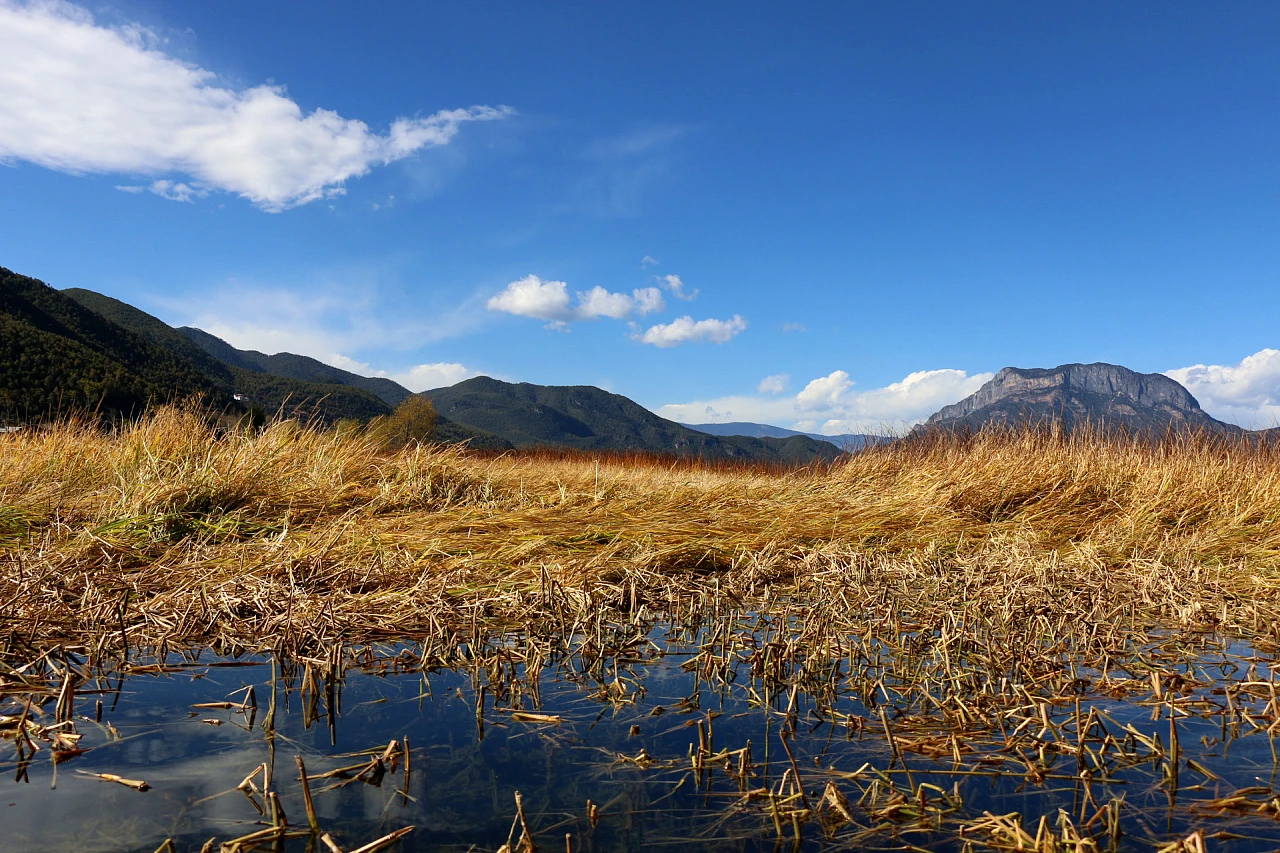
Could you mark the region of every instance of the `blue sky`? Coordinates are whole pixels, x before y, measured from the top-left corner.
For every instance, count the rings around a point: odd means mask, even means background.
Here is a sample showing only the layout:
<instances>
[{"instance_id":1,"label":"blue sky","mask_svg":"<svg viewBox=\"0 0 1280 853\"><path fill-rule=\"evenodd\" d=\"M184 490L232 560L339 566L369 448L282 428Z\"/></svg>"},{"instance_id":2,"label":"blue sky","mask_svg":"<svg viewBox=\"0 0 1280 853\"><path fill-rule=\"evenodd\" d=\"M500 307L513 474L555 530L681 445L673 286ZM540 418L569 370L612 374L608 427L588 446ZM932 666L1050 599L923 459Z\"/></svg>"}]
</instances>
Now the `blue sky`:
<instances>
[{"instance_id":1,"label":"blue sky","mask_svg":"<svg viewBox=\"0 0 1280 853\"><path fill-rule=\"evenodd\" d=\"M1280 419L1280 159L1280 7L1273 4L1003 3L659 4L380 3L376 4L0 3L0 259L0 264L60 287L89 287L135 304L174 324L197 324L241 347L302 352L360 372L388 374L419 390L480 373L543 384L599 384L678 420L758 420L830 432L908 424L972 391L998 368L1102 360L1179 377L1212 413L1253 426Z\"/></svg>"}]
</instances>

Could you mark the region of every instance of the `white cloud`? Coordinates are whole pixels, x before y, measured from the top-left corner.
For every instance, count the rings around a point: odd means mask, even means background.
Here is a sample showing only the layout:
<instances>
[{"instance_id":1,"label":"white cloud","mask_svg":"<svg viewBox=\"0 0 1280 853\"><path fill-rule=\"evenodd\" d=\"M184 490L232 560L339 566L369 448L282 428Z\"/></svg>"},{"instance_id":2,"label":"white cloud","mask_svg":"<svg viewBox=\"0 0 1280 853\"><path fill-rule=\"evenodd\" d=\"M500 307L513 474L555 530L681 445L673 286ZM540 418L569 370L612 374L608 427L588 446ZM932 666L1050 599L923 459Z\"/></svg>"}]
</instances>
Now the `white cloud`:
<instances>
[{"instance_id":1,"label":"white cloud","mask_svg":"<svg viewBox=\"0 0 1280 853\"><path fill-rule=\"evenodd\" d=\"M641 316L662 311L665 307L665 302L659 289L654 287L635 289L632 294L635 313Z\"/></svg>"},{"instance_id":2,"label":"white cloud","mask_svg":"<svg viewBox=\"0 0 1280 853\"><path fill-rule=\"evenodd\" d=\"M385 371L376 371L372 369L369 363L359 361L338 353L335 353L321 360L337 368L361 375L372 377L381 377L386 376Z\"/></svg>"},{"instance_id":3,"label":"white cloud","mask_svg":"<svg viewBox=\"0 0 1280 853\"><path fill-rule=\"evenodd\" d=\"M508 313L562 324L577 317L571 306L566 283L562 281L544 281L535 275L530 275L509 283L505 289L488 300L486 305L489 310Z\"/></svg>"},{"instance_id":4,"label":"white cloud","mask_svg":"<svg viewBox=\"0 0 1280 853\"><path fill-rule=\"evenodd\" d=\"M562 330L567 323L576 320L590 320L602 317L625 319L633 315L644 315L662 310L665 306L660 290L652 287L637 289L630 294L612 292L598 285L587 291L577 291L577 306L572 306L566 283L561 281L545 281L535 275L530 275L510 283L504 290L490 298L486 303L489 310L545 320Z\"/></svg>"},{"instance_id":5,"label":"white cloud","mask_svg":"<svg viewBox=\"0 0 1280 853\"><path fill-rule=\"evenodd\" d=\"M390 378L412 391L416 392L449 386L482 374L459 363L438 362L438 363L420 364L406 371L390 374Z\"/></svg>"},{"instance_id":6,"label":"white cloud","mask_svg":"<svg viewBox=\"0 0 1280 853\"><path fill-rule=\"evenodd\" d=\"M589 291L577 293L579 304L577 311L580 316L590 319L602 316L618 319L624 319L632 313L634 303L631 297L622 293L613 293L600 286L595 286Z\"/></svg>"},{"instance_id":7,"label":"white cloud","mask_svg":"<svg viewBox=\"0 0 1280 853\"><path fill-rule=\"evenodd\" d=\"M649 255L645 255L641 261L641 268L644 269L651 265L659 265L661 261Z\"/></svg>"},{"instance_id":8,"label":"white cloud","mask_svg":"<svg viewBox=\"0 0 1280 853\"><path fill-rule=\"evenodd\" d=\"M694 321L691 316L686 315L666 324L652 326L641 334L633 335L636 340L662 348L672 347L682 343L706 341L719 344L726 343L747 327L747 321L739 315L734 315L730 320L709 319Z\"/></svg>"},{"instance_id":9,"label":"white cloud","mask_svg":"<svg viewBox=\"0 0 1280 853\"><path fill-rule=\"evenodd\" d=\"M335 367L367 377L389 378L415 393L422 391L449 386L482 374L459 363L438 362L417 365L406 370L395 372L373 369L369 363L360 361L335 353L322 360Z\"/></svg>"},{"instance_id":10,"label":"white cloud","mask_svg":"<svg viewBox=\"0 0 1280 853\"><path fill-rule=\"evenodd\" d=\"M592 319L602 316L618 319L624 319L634 314L643 315L662 310L666 306L658 288L646 288L634 290L631 295L610 292L599 285L586 292L578 292L579 304L575 312L581 319Z\"/></svg>"},{"instance_id":11,"label":"white cloud","mask_svg":"<svg viewBox=\"0 0 1280 853\"><path fill-rule=\"evenodd\" d=\"M1246 357L1234 365L1197 365L1166 371L1166 375L1181 383L1196 397L1204 410L1214 417L1252 429L1269 428L1280 424L1280 350L1268 348Z\"/></svg>"},{"instance_id":12,"label":"white cloud","mask_svg":"<svg viewBox=\"0 0 1280 853\"><path fill-rule=\"evenodd\" d=\"M840 369L811 381L797 394L789 397L740 395L663 406L657 412L664 417L685 423L739 421L767 423L826 434L900 432L922 421L942 406L962 400L992 378L993 374L983 373L970 376L963 370L942 369L915 372L889 386L858 392L847 372ZM761 382L760 393L770 391Z\"/></svg>"},{"instance_id":13,"label":"white cloud","mask_svg":"<svg viewBox=\"0 0 1280 853\"><path fill-rule=\"evenodd\" d=\"M691 293L686 293L684 289L685 286L681 279L678 275L671 274L657 277L661 285L666 288L678 299L685 301L693 301L698 295L699 291L695 290Z\"/></svg>"},{"instance_id":14,"label":"white cloud","mask_svg":"<svg viewBox=\"0 0 1280 853\"><path fill-rule=\"evenodd\" d=\"M807 331L807 327L801 323L795 322L787 322L782 325L782 329L783 333L801 332Z\"/></svg>"},{"instance_id":15,"label":"white cloud","mask_svg":"<svg viewBox=\"0 0 1280 853\"><path fill-rule=\"evenodd\" d=\"M60 0L37 2L0 2L0 156L0 162L25 161L64 172L188 176L186 181L163 179L148 187L163 197L187 201L215 189L235 193L272 212L342 193L344 181L426 148L448 144L464 122L498 119L510 114L510 108L481 106L437 112L427 117L397 118L384 136L370 131L366 124L320 108L306 115L281 86L261 85L239 90L219 85L214 73L163 54L155 34L139 26L109 27L96 24L90 12Z\"/></svg>"},{"instance_id":16,"label":"white cloud","mask_svg":"<svg viewBox=\"0 0 1280 853\"><path fill-rule=\"evenodd\" d=\"M198 198L205 198L208 194L208 190L191 186L185 183L166 180L156 180L147 188L153 193L169 200L189 203Z\"/></svg>"},{"instance_id":17,"label":"white cloud","mask_svg":"<svg viewBox=\"0 0 1280 853\"><path fill-rule=\"evenodd\" d=\"M853 384L848 373L838 369L827 376L816 378L808 383L804 389L797 394L795 400L798 408L805 411L822 410L831 410L838 406L842 396Z\"/></svg>"},{"instance_id":18,"label":"white cloud","mask_svg":"<svg viewBox=\"0 0 1280 853\"><path fill-rule=\"evenodd\" d=\"M785 392L789 386L790 376L786 374L777 374L766 376L757 386L757 392L777 395Z\"/></svg>"}]
</instances>

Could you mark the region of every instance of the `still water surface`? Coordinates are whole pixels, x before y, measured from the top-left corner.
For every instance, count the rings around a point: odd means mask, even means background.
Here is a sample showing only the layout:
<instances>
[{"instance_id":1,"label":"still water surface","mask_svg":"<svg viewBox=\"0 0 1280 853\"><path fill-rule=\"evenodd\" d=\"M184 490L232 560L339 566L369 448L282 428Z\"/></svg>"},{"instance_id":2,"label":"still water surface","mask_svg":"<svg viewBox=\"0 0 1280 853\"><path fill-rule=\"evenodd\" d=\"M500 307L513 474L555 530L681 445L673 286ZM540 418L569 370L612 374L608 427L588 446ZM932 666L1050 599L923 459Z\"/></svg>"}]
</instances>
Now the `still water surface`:
<instances>
[{"instance_id":1,"label":"still water surface","mask_svg":"<svg viewBox=\"0 0 1280 853\"><path fill-rule=\"evenodd\" d=\"M726 850L961 849L960 824L1018 811L1034 836L1041 815L1055 829L1061 813L1089 829L1097 848L1148 850L1202 828L1211 849L1258 850L1280 848L1279 808L1265 806L1277 772L1271 740L1264 729L1234 726L1211 714L1170 712L1181 751L1171 780L1168 761L1117 762L1110 783L1080 784L1076 759L1050 760L1042 779L1010 752L960 753L940 733L937 750L905 750L897 761L883 724L896 725L892 707L872 708L854 691L829 696L819 706L805 693L769 695L731 661L714 680L690 662L700 642L679 641L658 627L643 644L588 673L571 658L548 662L530 680L515 655L506 663L490 649L483 669L425 671L411 645L349 651L343 677L325 682L319 661L281 664L262 657L232 660L194 651L87 681L75 691L74 715L83 753L54 764L49 744L21 763L15 737L0 741L0 851L153 851L168 837L180 852L245 835L269 825L252 798L235 787L263 763L291 828L308 827L295 755L315 777L345 766L355 770L310 781L319 825L347 852L401 827L416 827L392 849L407 851L496 851L511 835L518 790L538 849L583 851ZM1097 708L1098 729L1124 738L1126 726L1167 746L1171 731L1164 705L1086 695L1082 713ZM266 842L259 850L326 850L314 835ZM803 805L793 780L797 770L808 801L823 818L794 823L784 814ZM1259 809L1202 807L1243 788ZM1098 811L1117 798L1122 832L1106 832ZM849 825L824 797L831 782L856 821ZM1222 659L1238 661L1223 672L1243 671L1249 649L1227 648ZM149 785L144 792L90 774L112 774ZM910 795L904 803L876 779L890 780ZM791 800L778 812L765 790ZM924 790L925 820L911 817ZM407 778L402 754L406 739L411 761ZM229 701L243 707L192 707ZM1271 677L1254 663L1251 678ZM0 712L13 716L16 699Z\"/></svg>"}]
</instances>

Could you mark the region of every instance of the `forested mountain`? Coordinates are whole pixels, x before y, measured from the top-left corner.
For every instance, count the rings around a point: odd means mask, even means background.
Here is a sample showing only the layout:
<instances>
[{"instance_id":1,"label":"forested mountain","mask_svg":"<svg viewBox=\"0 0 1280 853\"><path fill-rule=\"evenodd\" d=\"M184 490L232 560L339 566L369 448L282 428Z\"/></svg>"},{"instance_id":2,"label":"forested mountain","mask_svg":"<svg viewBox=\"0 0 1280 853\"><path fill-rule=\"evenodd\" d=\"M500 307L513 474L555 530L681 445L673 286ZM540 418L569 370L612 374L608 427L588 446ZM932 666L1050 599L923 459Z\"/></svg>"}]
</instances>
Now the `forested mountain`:
<instances>
[{"instance_id":1,"label":"forested mountain","mask_svg":"<svg viewBox=\"0 0 1280 853\"><path fill-rule=\"evenodd\" d=\"M195 327L180 327L176 331L207 355L225 364L260 373L267 373L302 381L335 385L344 385L368 390L393 408L413 393L390 379L379 377L366 377L328 365L311 357L285 352L269 355L258 351L237 349L218 337Z\"/></svg>"},{"instance_id":2,"label":"forested mountain","mask_svg":"<svg viewBox=\"0 0 1280 853\"><path fill-rule=\"evenodd\" d=\"M543 386L526 383L513 384L480 376L450 387L424 392L442 416L495 433L518 447L544 446L616 451L633 450L717 459L750 459L801 463L819 459L833 459L841 452L831 444L800 435L783 439L736 436L726 437L711 436L657 416L627 398L590 386Z\"/></svg>"},{"instance_id":3,"label":"forested mountain","mask_svg":"<svg viewBox=\"0 0 1280 853\"><path fill-rule=\"evenodd\" d=\"M92 311L40 281L0 268L0 418L16 421L43 417L51 413L91 410L106 416L137 414L154 402L183 400L196 396L215 406L232 405L229 390L186 360Z\"/></svg>"},{"instance_id":4,"label":"forested mountain","mask_svg":"<svg viewBox=\"0 0 1280 853\"><path fill-rule=\"evenodd\" d=\"M173 328L157 318L127 303L89 290L73 288L61 292L88 309L194 365L222 390L242 396L246 405L258 405L268 417L280 413L305 419L316 417L327 424L343 418L364 422L387 414L412 393L390 380L363 377L328 366L309 357L286 353L268 356L258 352L238 350L216 337L195 328ZM500 449L511 447L506 441L485 432L439 417L435 432L436 440L453 443L465 441L476 447ZM379 398L371 388L381 389L385 397Z\"/></svg>"},{"instance_id":5,"label":"forested mountain","mask_svg":"<svg viewBox=\"0 0 1280 853\"><path fill-rule=\"evenodd\" d=\"M327 423L342 419L352 419L365 422L377 416L389 414L394 408L366 390L345 385L310 382L227 364L210 354L186 335L155 317L122 301L88 290L74 288L60 292L89 310L191 364L225 392L240 395L248 405L259 405L267 416L281 413L306 419L314 416Z\"/></svg>"},{"instance_id":6,"label":"forested mountain","mask_svg":"<svg viewBox=\"0 0 1280 853\"><path fill-rule=\"evenodd\" d=\"M131 416L158 402L189 399L193 395L234 414L259 405L267 416L279 413L330 423L346 417L364 422L389 413L412 393L390 380L357 376L304 356L239 350L200 329L175 328L129 304L82 288L58 291L34 280L0 268L0 417L9 420L35 419L57 411L97 409L105 414ZM624 397L589 386L559 387L506 383L483 377L427 393L439 411L435 438L445 441L469 441L476 447L546 446L609 451L643 451L715 459L735 459L802 463L838 457L840 451L829 443L801 435L783 438L709 435L659 417Z\"/></svg>"}]
</instances>

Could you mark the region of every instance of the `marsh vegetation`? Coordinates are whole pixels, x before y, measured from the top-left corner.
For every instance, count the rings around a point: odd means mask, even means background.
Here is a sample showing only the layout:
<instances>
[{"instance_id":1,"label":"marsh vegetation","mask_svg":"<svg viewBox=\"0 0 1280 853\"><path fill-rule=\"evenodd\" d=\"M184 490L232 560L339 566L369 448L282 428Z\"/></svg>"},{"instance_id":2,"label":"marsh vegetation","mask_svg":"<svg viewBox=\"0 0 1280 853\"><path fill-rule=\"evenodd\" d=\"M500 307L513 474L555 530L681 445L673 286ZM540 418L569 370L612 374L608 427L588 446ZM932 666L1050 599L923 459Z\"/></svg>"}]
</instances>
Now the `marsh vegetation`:
<instances>
[{"instance_id":1,"label":"marsh vegetation","mask_svg":"<svg viewBox=\"0 0 1280 853\"><path fill-rule=\"evenodd\" d=\"M1280 454L1270 446L1191 436L1155 443L1042 432L995 432L894 443L824 466L789 470L534 454L490 456L414 443L395 451L362 430L311 430L286 421L255 431L216 432L194 413L170 408L112 434L72 424L0 436L0 730L13 751L4 760L25 805L54 808L69 789L98 804L148 796L164 804L157 825L94 842L79 824L84 849L311 849L397 843L404 849L636 849L705 847L719 849L1268 849L1280 843L1275 748L1280 706L1271 666L1280 636ZM235 756L182 766L132 745L180 737L185 755ZM139 718L132 730L113 720L113 706Z\"/></svg>"}]
</instances>

